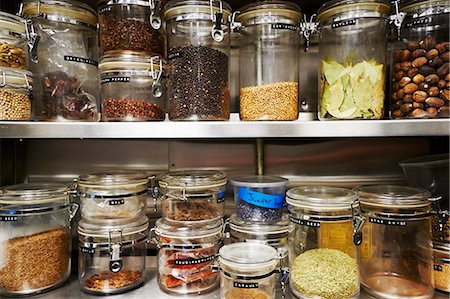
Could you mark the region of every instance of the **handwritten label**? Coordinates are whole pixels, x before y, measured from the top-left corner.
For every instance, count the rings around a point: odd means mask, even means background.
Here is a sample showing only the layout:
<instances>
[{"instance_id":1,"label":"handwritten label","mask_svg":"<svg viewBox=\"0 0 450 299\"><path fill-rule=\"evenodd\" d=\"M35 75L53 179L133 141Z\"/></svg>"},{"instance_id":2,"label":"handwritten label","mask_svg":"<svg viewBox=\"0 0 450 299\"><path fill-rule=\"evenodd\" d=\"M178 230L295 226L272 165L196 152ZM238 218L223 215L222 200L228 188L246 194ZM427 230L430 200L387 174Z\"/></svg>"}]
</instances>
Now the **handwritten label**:
<instances>
[{"instance_id":1,"label":"handwritten label","mask_svg":"<svg viewBox=\"0 0 450 299\"><path fill-rule=\"evenodd\" d=\"M350 20L345 20L333 22L332 27L332 29L334 29L347 26L356 25L356 19L348 19Z\"/></svg>"},{"instance_id":2,"label":"handwritten label","mask_svg":"<svg viewBox=\"0 0 450 299\"><path fill-rule=\"evenodd\" d=\"M126 83L130 82L130 77L107 77L105 78L101 78L101 84L110 83Z\"/></svg>"},{"instance_id":3,"label":"handwritten label","mask_svg":"<svg viewBox=\"0 0 450 299\"><path fill-rule=\"evenodd\" d=\"M406 22L405 25L406 28L410 28L412 27L426 25L431 22L431 18L427 17L422 17L424 18L419 18Z\"/></svg>"},{"instance_id":4,"label":"handwritten label","mask_svg":"<svg viewBox=\"0 0 450 299\"><path fill-rule=\"evenodd\" d=\"M95 249L94 248L84 247L80 247L79 249L80 253L89 254L93 254L95 253Z\"/></svg>"},{"instance_id":5,"label":"handwritten label","mask_svg":"<svg viewBox=\"0 0 450 299\"><path fill-rule=\"evenodd\" d=\"M406 221L392 220L388 220L375 218L369 217L369 222L372 223L384 225L395 226L406 226L407 224L407 222Z\"/></svg>"},{"instance_id":6,"label":"handwritten label","mask_svg":"<svg viewBox=\"0 0 450 299\"><path fill-rule=\"evenodd\" d=\"M80 63L89 64L97 67L98 66L98 62L91 59L79 57L66 55L64 57L65 62L66 61L75 62Z\"/></svg>"},{"instance_id":7,"label":"handwritten label","mask_svg":"<svg viewBox=\"0 0 450 299\"><path fill-rule=\"evenodd\" d=\"M249 283L237 282L233 282L233 286L234 288L251 289L255 289L259 288L259 283Z\"/></svg>"},{"instance_id":8,"label":"handwritten label","mask_svg":"<svg viewBox=\"0 0 450 299\"><path fill-rule=\"evenodd\" d=\"M0 216L0 221L11 222L19 221L18 220L18 216Z\"/></svg>"},{"instance_id":9,"label":"handwritten label","mask_svg":"<svg viewBox=\"0 0 450 299\"><path fill-rule=\"evenodd\" d=\"M271 24L271 28L273 29L277 29L288 30L295 31L299 28L296 26L291 24L279 23L274 23L276 24Z\"/></svg>"},{"instance_id":10,"label":"handwritten label","mask_svg":"<svg viewBox=\"0 0 450 299\"><path fill-rule=\"evenodd\" d=\"M174 263L176 265L195 265L204 263L213 261L215 258L215 256L211 256L207 257L198 259L191 259L179 260L175 260Z\"/></svg>"},{"instance_id":11,"label":"handwritten label","mask_svg":"<svg viewBox=\"0 0 450 299\"><path fill-rule=\"evenodd\" d=\"M296 218L290 215L289 217L290 221L296 224L298 224L304 226L320 228L320 222L307 220L301 219Z\"/></svg>"},{"instance_id":12,"label":"handwritten label","mask_svg":"<svg viewBox=\"0 0 450 299\"><path fill-rule=\"evenodd\" d=\"M119 205L123 205L124 203L124 199L117 199L113 200L109 200L109 205L112 206Z\"/></svg>"},{"instance_id":13,"label":"handwritten label","mask_svg":"<svg viewBox=\"0 0 450 299\"><path fill-rule=\"evenodd\" d=\"M110 6L105 6L107 7L103 7L99 9L98 10L98 14L103 14L103 13L112 11L112 7Z\"/></svg>"},{"instance_id":14,"label":"handwritten label","mask_svg":"<svg viewBox=\"0 0 450 299\"><path fill-rule=\"evenodd\" d=\"M284 202L284 194L267 194L254 191L248 189L244 187L240 187L239 191L237 195L240 199L244 201L253 205L266 208L277 209L282 209Z\"/></svg>"}]
</instances>

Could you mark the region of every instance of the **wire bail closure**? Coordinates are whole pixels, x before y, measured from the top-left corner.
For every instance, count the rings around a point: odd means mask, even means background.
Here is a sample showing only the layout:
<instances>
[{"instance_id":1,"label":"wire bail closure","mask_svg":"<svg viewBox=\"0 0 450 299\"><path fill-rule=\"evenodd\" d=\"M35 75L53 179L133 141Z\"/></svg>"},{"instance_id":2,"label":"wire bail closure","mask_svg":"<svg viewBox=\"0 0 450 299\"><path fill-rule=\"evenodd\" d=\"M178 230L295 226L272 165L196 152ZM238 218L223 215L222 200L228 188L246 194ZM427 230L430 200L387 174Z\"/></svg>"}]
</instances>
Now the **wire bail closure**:
<instances>
[{"instance_id":1,"label":"wire bail closure","mask_svg":"<svg viewBox=\"0 0 450 299\"><path fill-rule=\"evenodd\" d=\"M109 243L110 257L109 268L111 272L115 273L119 272L122 268L123 263L122 262L121 256L122 240L123 239L122 234L122 230L110 230L109 233ZM112 234L114 233L118 233L120 234L120 238L119 243L112 243Z\"/></svg>"},{"instance_id":2,"label":"wire bail closure","mask_svg":"<svg viewBox=\"0 0 450 299\"><path fill-rule=\"evenodd\" d=\"M150 23L153 29L158 30L162 27L161 26L162 22L159 14L161 7L161 1L159 0L149 0L150 12L150 17L149 15L150 21Z\"/></svg>"},{"instance_id":3,"label":"wire bail closure","mask_svg":"<svg viewBox=\"0 0 450 299\"><path fill-rule=\"evenodd\" d=\"M303 35L305 41L305 45L304 52L308 52L310 44L311 36L312 34L316 34L318 32L319 24L316 20L316 14L312 14L308 23L306 15L303 15L303 19L300 23L300 31Z\"/></svg>"},{"instance_id":4,"label":"wire bail closure","mask_svg":"<svg viewBox=\"0 0 450 299\"><path fill-rule=\"evenodd\" d=\"M400 12L399 6L400 4L400 0L394 0L393 2L395 9L395 14L390 16L390 24L394 24L396 26L397 30L397 39L400 39L401 31L401 26L406 15L406 13Z\"/></svg>"},{"instance_id":5,"label":"wire bail closure","mask_svg":"<svg viewBox=\"0 0 450 299\"><path fill-rule=\"evenodd\" d=\"M352 217L353 233L353 243L358 246L362 243L363 238L362 231L363 226L365 222L365 217L362 215L360 203L359 199L355 199L351 204Z\"/></svg>"},{"instance_id":6,"label":"wire bail closure","mask_svg":"<svg viewBox=\"0 0 450 299\"><path fill-rule=\"evenodd\" d=\"M213 8L213 1L215 0L210 0L210 7L211 19L213 22L213 26L211 30L211 34L214 41L218 42L222 42L224 38L224 31L222 27L223 13L223 5L221 0L217 0L219 4L219 12L214 13Z\"/></svg>"},{"instance_id":7,"label":"wire bail closure","mask_svg":"<svg viewBox=\"0 0 450 299\"><path fill-rule=\"evenodd\" d=\"M152 93L156 98L160 98L163 94L163 90L161 82L162 75L163 71L163 67L162 60L159 56L154 56L150 58L151 75L153 79L152 88ZM159 70L156 74L154 67L155 60L159 60Z\"/></svg>"}]
</instances>

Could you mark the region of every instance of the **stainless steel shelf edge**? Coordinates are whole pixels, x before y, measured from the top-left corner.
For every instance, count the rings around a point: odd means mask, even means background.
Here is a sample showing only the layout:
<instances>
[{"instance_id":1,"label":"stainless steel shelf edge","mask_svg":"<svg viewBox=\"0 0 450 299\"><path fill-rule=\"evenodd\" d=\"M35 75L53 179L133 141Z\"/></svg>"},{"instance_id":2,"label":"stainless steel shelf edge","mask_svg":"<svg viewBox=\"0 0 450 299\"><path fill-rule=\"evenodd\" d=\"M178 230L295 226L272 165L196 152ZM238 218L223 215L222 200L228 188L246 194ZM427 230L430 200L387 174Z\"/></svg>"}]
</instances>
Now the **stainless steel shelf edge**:
<instances>
[{"instance_id":1,"label":"stainless steel shelf edge","mask_svg":"<svg viewBox=\"0 0 450 299\"><path fill-rule=\"evenodd\" d=\"M217 121L205 122L192 121L176 122L165 121L159 122L0 122L0 138L130 138L159 138L166 139L189 138L284 138L319 137L385 137L408 136L450 136L450 119L418 119L396 120L353 120L331 121L295 121L289 122L285 121L275 122L264 121L256 122L249 122L239 121L234 115L230 121L221 122Z\"/></svg>"}]
</instances>

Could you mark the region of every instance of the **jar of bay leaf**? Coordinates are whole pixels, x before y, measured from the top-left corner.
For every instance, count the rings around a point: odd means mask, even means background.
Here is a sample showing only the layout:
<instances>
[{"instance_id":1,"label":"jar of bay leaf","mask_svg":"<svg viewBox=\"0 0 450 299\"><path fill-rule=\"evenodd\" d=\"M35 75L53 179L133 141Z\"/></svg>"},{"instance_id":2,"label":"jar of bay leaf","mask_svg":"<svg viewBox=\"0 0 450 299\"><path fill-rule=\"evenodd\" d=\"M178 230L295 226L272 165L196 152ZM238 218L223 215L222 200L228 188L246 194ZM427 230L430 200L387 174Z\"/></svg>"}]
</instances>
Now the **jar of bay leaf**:
<instances>
[{"instance_id":1,"label":"jar of bay leaf","mask_svg":"<svg viewBox=\"0 0 450 299\"><path fill-rule=\"evenodd\" d=\"M174 120L228 120L230 112L230 96L228 76L230 44L229 23L228 19L231 13L231 7L226 3L220 0L211 1L203 0L171 0L164 6L166 24L169 68L167 86L169 109L169 119Z\"/></svg>"},{"instance_id":2,"label":"jar of bay leaf","mask_svg":"<svg viewBox=\"0 0 450 299\"><path fill-rule=\"evenodd\" d=\"M326 3L319 9L317 18L320 24L319 53L321 61L319 89L319 120L342 119L379 119L383 116L385 93L386 54L387 48L388 15L390 11L390 3L386 0L369 0L365 1L345 0L334 0Z\"/></svg>"},{"instance_id":3,"label":"jar of bay leaf","mask_svg":"<svg viewBox=\"0 0 450 299\"><path fill-rule=\"evenodd\" d=\"M400 32L399 41L394 45L391 88L391 118L424 118L449 117L450 84L449 65L450 56L449 45L450 1L446 0L410 0L401 2L400 12L406 14L399 28Z\"/></svg>"},{"instance_id":4,"label":"jar of bay leaf","mask_svg":"<svg viewBox=\"0 0 450 299\"><path fill-rule=\"evenodd\" d=\"M0 120L9 120L24 121L31 120L32 92L33 76L31 72L24 70L4 67L0 67L0 80L2 81L0 87Z\"/></svg>"},{"instance_id":5,"label":"jar of bay leaf","mask_svg":"<svg viewBox=\"0 0 450 299\"><path fill-rule=\"evenodd\" d=\"M245 120L296 120L298 116L298 88L299 72L298 67L300 42L301 38L299 25L302 15L300 8L294 3L283 1L261 1L246 5L240 11L240 15L236 18L240 24L240 119Z\"/></svg>"}]
</instances>

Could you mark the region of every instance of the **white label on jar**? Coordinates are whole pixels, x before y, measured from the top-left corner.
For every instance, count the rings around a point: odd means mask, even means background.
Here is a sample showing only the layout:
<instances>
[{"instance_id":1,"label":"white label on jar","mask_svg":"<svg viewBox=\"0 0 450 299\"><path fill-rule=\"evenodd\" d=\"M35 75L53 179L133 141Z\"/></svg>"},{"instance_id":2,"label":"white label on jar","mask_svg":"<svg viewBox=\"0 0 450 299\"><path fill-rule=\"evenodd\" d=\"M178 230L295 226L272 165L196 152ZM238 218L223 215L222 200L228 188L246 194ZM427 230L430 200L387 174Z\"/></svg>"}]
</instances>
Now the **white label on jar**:
<instances>
[{"instance_id":1,"label":"white label on jar","mask_svg":"<svg viewBox=\"0 0 450 299\"><path fill-rule=\"evenodd\" d=\"M101 84L108 83L126 83L130 82L130 77L108 77L106 78L101 78Z\"/></svg>"},{"instance_id":2,"label":"white label on jar","mask_svg":"<svg viewBox=\"0 0 450 299\"><path fill-rule=\"evenodd\" d=\"M292 216L289 216L290 221L296 224L303 225L301 226L315 227L319 228L320 226L320 222L307 220L302 219L298 219Z\"/></svg>"},{"instance_id":3,"label":"white label on jar","mask_svg":"<svg viewBox=\"0 0 450 299\"><path fill-rule=\"evenodd\" d=\"M237 282L233 282L233 287L236 288L250 289L254 289L259 288L259 284L257 283L249 283Z\"/></svg>"},{"instance_id":4,"label":"white label on jar","mask_svg":"<svg viewBox=\"0 0 450 299\"><path fill-rule=\"evenodd\" d=\"M109 200L109 205L113 205L111 206L118 205L123 205L124 203L124 199L117 199L115 200Z\"/></svg>"},{"instance_id":5,"label":"white label on jar","mask_svg":"<svg viewBox=\"0 0 450 299\"><path fill-rule=\"evenodd\" d=\"M84 247L80 247L79 249L80 253L90 254L94 254L95 253L95 249L94 248Z\"/></svg>"},{"instance_id":6,"label":"white label on jar","mask_svg":"<svg viewBox=\"0 0 450 299\"><path fill-rule=\"evenodd\" d=\"M112 7L110 6L105 6L107 7L103 7L99 9L98 10L98 14L103 14L103 13L112 11Z\"/></svg>"},{"instance_id":7,"label":"white label on jar","mask_svg":"<svg viewBox=\"0 0 450 299\"><path fill-rule=\"evenodd\" d=\"M437 271L441 272L442 270L443 272L443 267L440 265L436 265L435 263L434 268L434 270Z\"/></svg>"},{"instance_id":8,"label":"white label on jar","mask_svg":"<svg viewBox=\"0 0 450 299\"><path fill-rule=\"evenodd\" d=\"M175 260L174 263L176 265L195 265L213 261L215 258L215 256L208 256L210 257L206 257L197 259L193 259Z\"/></svg>"},{"instance_id":9,"label":"white label on jar","mask_svg":"<svg viewBox=\"0 0 450 299\"><path fill-rule=\"evenodd\" d=\"M0 221L11 222L18 221L18 216L0 216Z\"/></svg>"},{"instance_id":10,"label":"white label on jar","mask_svg":"<svg viewBox=\"0 0 450 299\"><path fill-rule=\"evenodd\" d=\"M295 31L299 28L296 26L291 24L279 23L274 23L276 24L271 24L271 28L273 29L277 29L290 30Z\"/></svg>"},{"instance_id":11,"label":"white label on jar","mask_svg":"<svg viewBox=\"0 0 450 299\"><path fill-rule=\"evenodd\" d=\"M421 18L415 19L405 23L405 27L408 28L412 28L410 27L425 25L431 22L431 18L427 17L425 17Z\"/></svg>"},{"instance_id":12,"label":"white label on jar","mask_svg":"<svg viewBox=\"0 0 450 299\"><path fill-rule=\"evenodd\" d=\"M64 55L64 60L67 61L80 63L89 64L97 67L98 66L98 62L91 59L79 57L67 55Z\"/></svg>"},{"instance_id":13,"label":"white label on jar","mask_svg":"<svg viewBox=\"0 0 450 299\"><path fill-rule=\"evenodd\" d=\"M180 51L175 51L168 54L168 60L171 60L177 58L182 57L182 52Z\"/></svg>"},{"instance_id":14,"label":"white label on jar","mask_svg":"<svg viewBox=\"0 0 450 299\"><path fill-rule=\"evenodd\" d=\"M334 29L347 26L356 25L356 19L348 19L350 20L345 20L333 22L332 27L332 29Z\"/></svg>"},{"instance_id":15,"label":"white label on jar","mask_svg":"<svg viewBox=\"0 0 450 299\"><path fill-rule=\"evenodd\" d=\"M369 217L369 222L372 223L385 225L394 226L406 226L407 224L407 222L406 221L392 220L387 220L375 218Z\"/></svg>"}]
</instances>

